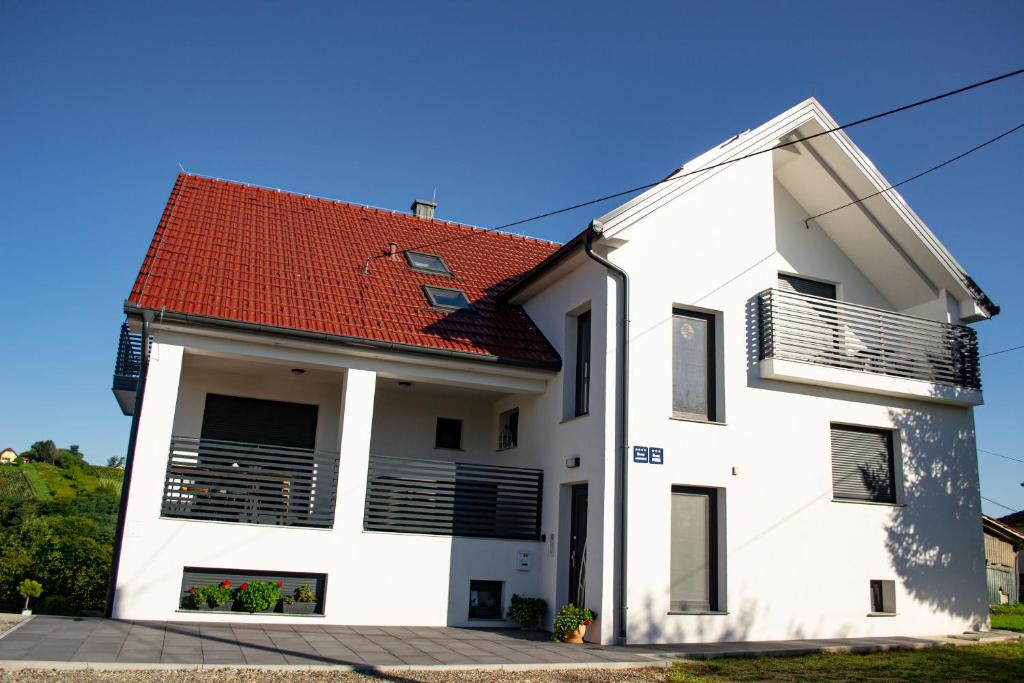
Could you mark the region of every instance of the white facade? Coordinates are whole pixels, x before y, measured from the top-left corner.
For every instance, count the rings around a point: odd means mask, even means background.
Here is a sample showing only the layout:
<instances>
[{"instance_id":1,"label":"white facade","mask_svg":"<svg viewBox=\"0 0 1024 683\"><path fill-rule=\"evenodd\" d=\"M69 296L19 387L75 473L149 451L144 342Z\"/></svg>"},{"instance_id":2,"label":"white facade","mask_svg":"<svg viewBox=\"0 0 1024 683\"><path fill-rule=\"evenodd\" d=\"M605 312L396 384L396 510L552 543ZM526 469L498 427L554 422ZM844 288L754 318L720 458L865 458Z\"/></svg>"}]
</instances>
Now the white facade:
<instances>
[{"instance_id":1,"label":"white facade","mask_svg":"<svg viewBox=\"0 0 1024 683\"><path fill-rule=\"evenodd\" d=\"M955 633L987 623L973 412L980 389L758 357L756 296L776 286L780 272L836 284L838 300L954 325L984 317L940 244L895 193L806 224L805 219L887 184L842 134L768 153L657 187L606 216L597 251L630 274L629 444L664 448L664 464L628 464L626 642L646 643ZM544 597L553 611L567 601L570 485L588 484L586 602L599 616L587 639L615 642L619 576L618 485L622 453L618 420L619 282L580 249L513 297L562 356L561 373L397 353L362 351L309 342L158 322L141 415L114 612L119 618L301 621L309 616L180 613L182 573L185 566L321 573L329 576L323 622L349 624L481 625L468 617L470 579L502 581L504 608L513 593ZM333 527L314 529L170 519L160 513L171 436L198 437L207 392L318 405L317 448L339 453L340 471ZM543 469L542 541L521 541L365 531L363 516L370 454ZM718 492L717 608L701 614L671 612L672 486L715 488ZM833 423L893 430L895 505L834 501L829 433ZM683 420L673 415L673 309L712 313L716 332L716 415L713 421ZM683 167L685 172L833 125L812 99ZM570 418L575 346L573 317L586 309L592 317L590 413ZM457 452L433 448L437 417L463 420L463 448ZM870 614L869 582L895 581L894 613ZM518 447L498 451L498 415L519 408ZM516 565L520 551L530 553L528 569Z\"/></svg>"}]
</instances>

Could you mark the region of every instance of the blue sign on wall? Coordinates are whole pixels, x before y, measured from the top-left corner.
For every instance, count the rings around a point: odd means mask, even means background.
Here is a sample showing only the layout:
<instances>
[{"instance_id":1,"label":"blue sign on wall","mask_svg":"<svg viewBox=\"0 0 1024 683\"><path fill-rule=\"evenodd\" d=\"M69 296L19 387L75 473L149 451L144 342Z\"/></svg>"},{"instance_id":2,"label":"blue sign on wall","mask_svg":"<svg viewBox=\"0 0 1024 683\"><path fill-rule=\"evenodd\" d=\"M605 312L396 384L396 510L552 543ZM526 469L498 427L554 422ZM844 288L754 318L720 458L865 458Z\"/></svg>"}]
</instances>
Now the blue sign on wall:
<instances>
[{"instance_id":1,"label":"blue sign on wall","mask_svg":"<svg viewBox=\"0 0 1024 683\"><path fill-rule=\"evenodd\" d=\"M664 464L664 449L659 447L639 446L633 446L633 462L645 464Z\"/></svg>"}]
</instances>

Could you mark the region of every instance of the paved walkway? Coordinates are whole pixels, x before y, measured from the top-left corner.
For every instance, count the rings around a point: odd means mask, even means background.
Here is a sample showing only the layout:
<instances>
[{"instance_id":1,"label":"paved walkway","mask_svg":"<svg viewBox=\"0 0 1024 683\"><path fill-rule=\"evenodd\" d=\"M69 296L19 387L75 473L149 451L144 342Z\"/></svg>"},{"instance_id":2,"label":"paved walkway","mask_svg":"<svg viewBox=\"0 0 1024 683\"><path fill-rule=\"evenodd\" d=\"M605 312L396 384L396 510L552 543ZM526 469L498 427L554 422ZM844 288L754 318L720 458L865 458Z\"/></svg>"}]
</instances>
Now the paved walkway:
<instances>
[{"instance_id":1,"label":"paved walkway","mask_svg":"<svg viewBox=\"0 0 1024 683\"><path fill-rule=\"evenodd\" d=\"M0 637L0 668L49 667L135 668L188 667L237 665L260 666L342 667L352 669L464 668L536 668L634 666L656 665L679 659L764 654L785 655L824 651L866 651L931 647L943 644L969 644L952 638L885 638L688 644L657 646L577 646L547 641L547 634L504 629L473 629L442 627L390 627L269 624L117 621L92 618L36 616Z\"/></svg>"}]
</instances>

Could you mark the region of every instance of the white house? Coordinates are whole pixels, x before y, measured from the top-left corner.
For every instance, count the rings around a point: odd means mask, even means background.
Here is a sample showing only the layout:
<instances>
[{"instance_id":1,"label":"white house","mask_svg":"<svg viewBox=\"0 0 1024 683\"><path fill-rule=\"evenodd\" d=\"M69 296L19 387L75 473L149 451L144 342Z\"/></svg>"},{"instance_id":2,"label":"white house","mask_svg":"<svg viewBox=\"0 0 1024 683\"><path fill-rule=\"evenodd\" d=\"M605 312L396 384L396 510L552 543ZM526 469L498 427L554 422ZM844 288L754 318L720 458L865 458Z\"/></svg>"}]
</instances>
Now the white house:
<instances>
[{"instance_id":1,"label":"white house","mask_svg":"<svg viewBox=\"0 0 1024 683\"><path fill-rule=\"evenodd\" d=\"M895 191L823 216L807 219L887 187L888 183L842 131L771 150L836 125L812 98L682 166L665 182L611 211L563 246L435 220L433 204L417 200L410 215L183 174L179 176L130 296L114 387L124 411L134 415L111 609L118 618L434 625L502 625L512 593L544 597L554 612L567 602L584 603L599 615L588 640L634 643L939 634L988 625L973 410L982 401L975 332L966 326L999 311ZM192 610L189 586L260 577L313 586L319 598L314 616Z\"/></svg>"}]
</instances>

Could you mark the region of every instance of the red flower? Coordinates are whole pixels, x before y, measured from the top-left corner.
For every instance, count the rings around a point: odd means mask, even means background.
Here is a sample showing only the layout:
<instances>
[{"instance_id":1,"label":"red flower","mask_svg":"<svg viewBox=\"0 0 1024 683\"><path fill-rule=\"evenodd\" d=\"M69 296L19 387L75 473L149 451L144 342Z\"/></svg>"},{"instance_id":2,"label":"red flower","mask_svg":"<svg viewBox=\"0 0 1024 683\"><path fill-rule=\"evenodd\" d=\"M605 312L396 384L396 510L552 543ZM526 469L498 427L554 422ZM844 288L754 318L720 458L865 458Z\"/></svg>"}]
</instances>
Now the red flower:
<instances>
[{"instance_id":1,"label":"red flower","mask_svg":"<svg viewBox=\"0 0 1024 683\"><path fill-rule=\"evenodd\" d=\"M229 587L232 585L230 580L224 580L220 585L225 588Z\"/></svg>"},{"instance_id":2,"label":"red flower","mask_svg":"<svg viewBox=\"0 0 1024 683\"><path fill-rule=\"evenodd\" d=\"M588 626L591 625L591 620L585 620L582 622L584 626Z\"/></svg>"},{"instance_id":3,"label":"red flower","mask_svg":"<svg viewBox=\"0 0 1024 683\"><path fill-rule=\"evenodd\" d=\"M195 587L191 587L189 590L189 592L192 596L193 595L196 593L196 589Z\"/></svg>"},{"instance_id":4,"label":"red flower","mask_svg":"<svg viewBox=\"0 0 1024 683\"><path fill-rule=\"evenodd\" d=\"M282 588L283 584L281 581L278 581L277 584L277 586L279 589Z\"/></svg>"},{"instance_id":5,"label":"red flower","mask_svg":"<svg viewBox=\"0 0 1024 683\"><path fill-rule=\"evenodd\" d=\"M241 584L240 589L241 590L247 590L248 586L248 584L249 583L245 582Z\"/></svg>"}]
</instances>

